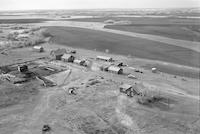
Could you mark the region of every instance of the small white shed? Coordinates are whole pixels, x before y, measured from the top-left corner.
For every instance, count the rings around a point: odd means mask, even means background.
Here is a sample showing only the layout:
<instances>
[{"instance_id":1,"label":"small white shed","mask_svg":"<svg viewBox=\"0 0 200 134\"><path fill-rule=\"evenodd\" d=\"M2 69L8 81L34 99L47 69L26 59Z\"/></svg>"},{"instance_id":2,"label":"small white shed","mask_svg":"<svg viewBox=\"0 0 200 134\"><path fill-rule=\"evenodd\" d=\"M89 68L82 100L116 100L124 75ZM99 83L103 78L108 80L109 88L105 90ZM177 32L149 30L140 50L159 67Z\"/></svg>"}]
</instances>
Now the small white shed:
<instances>
[{"instance_id":1,"label":"small white shed","mask_svg":"<svg viewBox=\"0 0 200 134\"><path fill-rule=\"evenodd\" d=\"M114 60L110 57L102 56L97 56L97 60L101 60L109 62L112 62Z\"/></svg>"},{"instance_id":2,"label":"small white shed","mask_svg":"<svg viewBox=\"0 0 200 134\"><path fill-rule=\"evenodd\" d=\"M44 50L45 49L41 46L34 46L33 49L33 51L39 52L43 52Z\"/></svg>"}]
</instances>

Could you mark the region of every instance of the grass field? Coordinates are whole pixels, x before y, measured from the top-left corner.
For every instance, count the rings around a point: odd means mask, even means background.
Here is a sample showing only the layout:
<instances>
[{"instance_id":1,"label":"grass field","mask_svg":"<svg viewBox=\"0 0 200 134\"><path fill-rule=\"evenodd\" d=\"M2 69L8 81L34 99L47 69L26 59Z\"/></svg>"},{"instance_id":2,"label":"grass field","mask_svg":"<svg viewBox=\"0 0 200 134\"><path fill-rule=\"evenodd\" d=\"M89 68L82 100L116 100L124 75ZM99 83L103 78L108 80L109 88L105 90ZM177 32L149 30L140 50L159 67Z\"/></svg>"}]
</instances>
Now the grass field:
<instances>
[{"instance_id":1,"label":"grass field","mask_svg":"<svg viewBox=\"0 0 200 134\"><path fill-rule=\"evenodd\" d=\"M138 57L169 62L185 65L197 67L200 67L199 61L200 55L199 53L185 48L170 45L166 44L162 44L157 42L152 41L143 39L130 37L114 34L112 34L100 31L90 30L78 28L66 27L48 27L48 31L53 35L52 42L63 45L68 45L66 46L81 48L100 51L104 51L108 48L111 53L126 55L126 56L130 55Z\"/></svg>"},{"instance_id":2,"label":"grass field","mask_svg":"<svg viewBox=\"0 0 200 134\"><path fill-rule=\"evenodd\" d=\"M188 26L155 26L137 26L133 24L134 25L109 25L104 27L106 28L119 30L126 31L139 33L146 34L150 34L162 36L177 39L179 39L193 41L200 41L200 32L194 31Z\"/></svg>"},{"instance_id":3,"label":"grass field","mask_svg":"<svg viewBox=\"0 0 200 134\"><path fill-rule=\"evenodd\" d=\"M151 69L151 68L155 67L161 72L162 72L174 75L186 77L200 79L200 72L198 70L188 69L174 67L169 65L153 64L148 64L144 66L143 67L147 69Z\"/></svg>"},{"instance_id":4,"label":"grass field","mask_svg":"<svg viewBox=\"0 0 200 134\"><path fill-rule=\"evenodd\" d=\"M8 83L2 83L0 86L0 109L3 108L4 108L18 104L23 104L28 101L28 100L32 98L33 99L39 92L38 88L37 90L38 83L27 83L21 86L18 86L18 87Z\"/></svg>"},{"instance_id":5,"label":"grass field","mask_svg":"<svg viewBox=\"0 0 200 134\"><path fill-rule=\"evenodd\" d=\"M74 21L96 22L103 22L110 19L113 20L117 21L124 20L128 20L132 22L132 24L130 25L108 25L104 27L106 28L115 29L120 30L134 32L146 34L160 35L161 36L173 38L178 39L194 41L200 41L200 19L196 19L176 18L150 18L144 17L140 18L132 17L104 17L102 18L94 18L78 19L74 19Z\"/></svg>"}]
</instances>

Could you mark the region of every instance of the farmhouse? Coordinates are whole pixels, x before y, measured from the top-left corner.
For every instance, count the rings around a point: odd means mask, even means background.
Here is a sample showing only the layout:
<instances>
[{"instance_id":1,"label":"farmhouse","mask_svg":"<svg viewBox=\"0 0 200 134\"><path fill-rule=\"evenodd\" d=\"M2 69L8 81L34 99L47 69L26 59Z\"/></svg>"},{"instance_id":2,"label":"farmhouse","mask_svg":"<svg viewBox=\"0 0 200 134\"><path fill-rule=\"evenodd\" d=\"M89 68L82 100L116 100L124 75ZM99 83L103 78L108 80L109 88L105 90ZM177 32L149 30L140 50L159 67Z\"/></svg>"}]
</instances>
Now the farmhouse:
<instances>
[{"instance_id":1,"label":"farmhouse","mask_svg":"<svg viewBox=\"0 0 200 134\"><path fill-rule=\"evenodd\" d=\"M110 62L114 61L113 60L111 57L101 56L97 56L97 58L95 59L100 60Z\"/></svg>"},{"instance_id":2,"label":"farmhouse","mask_svg":"<svg viewBox=\"0 0 200 134\"><path fill-rule=\"evenodd\" d=\"M127 96L132 97L135 95L139 95L142 96L142 93L137 86L138 85L133 85L133 86L128 84L124 84L119 87L120 91L121 92L126 94Z\"/></svg>"},{"instance_id":3,"label":"farmhouse","mask_svg":"<svg viewBox=\"0 0 200 134\"><path fill-rule=\"evenodd\" d=\"M61 60L61 57L66 53L66 49L56 49L58 50L54 50L50 52L51 57L56 60Z\"/></svg>"},{"instance_id":4,"label":"farmhouse","mask_svg":"<svg viewBox=\"0 0 200 134\"><path fill-rule=\"evenodd\" d=\"M75 58L73 55L68 54L64 54L61 58L62 61L65 62L73 62Z\"/></svg>"},{"instance_id":5,"label":"farmhouse","mask_svg":"<svg viewBox=\"0 0 200 134\"><path fill-rule=\"evenodd\" d=\"M116 66L109 66L108 69L109 72L118 74L122 74L123 73L123 69Z\"/></svg>"},{"instance_id":6,"label":"farmhouse","mask_svg":"<svg viewBox=\"0 0 200 134\"><path fill-rule=\"evenodd\" d=\"M33 51L39 52L43 52L44 50L45 49L41 46L34 46L33 49Z\"/></svg>"},{"instance_id":7,"label":"farmhouse","mask_svg":"<svg viewBox=\"0 0 200 134\"><path fill-rule=\"evenodd\" d=\"M73 62L76 64L80 65L84 65L85 61L86 60L75 59Z\"/></svg>"}]
</instances>

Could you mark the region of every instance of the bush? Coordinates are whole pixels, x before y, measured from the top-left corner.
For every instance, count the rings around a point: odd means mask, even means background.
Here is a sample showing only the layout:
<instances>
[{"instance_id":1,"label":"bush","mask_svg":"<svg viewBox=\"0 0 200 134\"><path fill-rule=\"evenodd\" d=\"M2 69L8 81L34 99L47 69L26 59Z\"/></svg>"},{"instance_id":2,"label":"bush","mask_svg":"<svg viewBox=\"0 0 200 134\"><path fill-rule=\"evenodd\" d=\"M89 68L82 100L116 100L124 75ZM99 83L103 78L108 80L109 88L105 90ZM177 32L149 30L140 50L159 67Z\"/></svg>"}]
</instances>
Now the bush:
<instances>
[{"instance_id":1,"label":"bush","mask_svg":"<svg viewBox=\"0 0 200 134\"><path fill-rule=\"evenodd\" d=\"M52 37L52 35L45 29L41 30L40 31L41 36L45 37L43 38Z\"/></svg>"}]
</instances>

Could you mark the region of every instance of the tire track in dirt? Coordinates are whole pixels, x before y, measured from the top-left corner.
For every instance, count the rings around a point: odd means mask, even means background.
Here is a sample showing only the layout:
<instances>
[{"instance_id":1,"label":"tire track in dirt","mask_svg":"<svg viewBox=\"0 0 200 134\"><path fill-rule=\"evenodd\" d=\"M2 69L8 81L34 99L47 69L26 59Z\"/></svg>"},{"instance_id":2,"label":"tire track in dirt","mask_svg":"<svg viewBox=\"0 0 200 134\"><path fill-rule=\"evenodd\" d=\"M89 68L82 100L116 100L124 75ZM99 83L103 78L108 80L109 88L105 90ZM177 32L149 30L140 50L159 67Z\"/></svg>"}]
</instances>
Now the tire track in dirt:
<instances>
[{"instance_id":1,"label":"tire track in dirt","mask_svg":"<svg viewBox=\"0 0 200 134\"><path fill-rule=\"evenodd\" d=\"M134 122L130 116L125 113L126 107L127 107L126 103L127 101L127 97L123 95L119 95L118 97L117 104L115 111L118 119L121 123L122 124L127 127L131 129L134 133L134 134L138 134L140 133L140 129L136 123L137 122Z\"/></svg>"}]
</instances>

